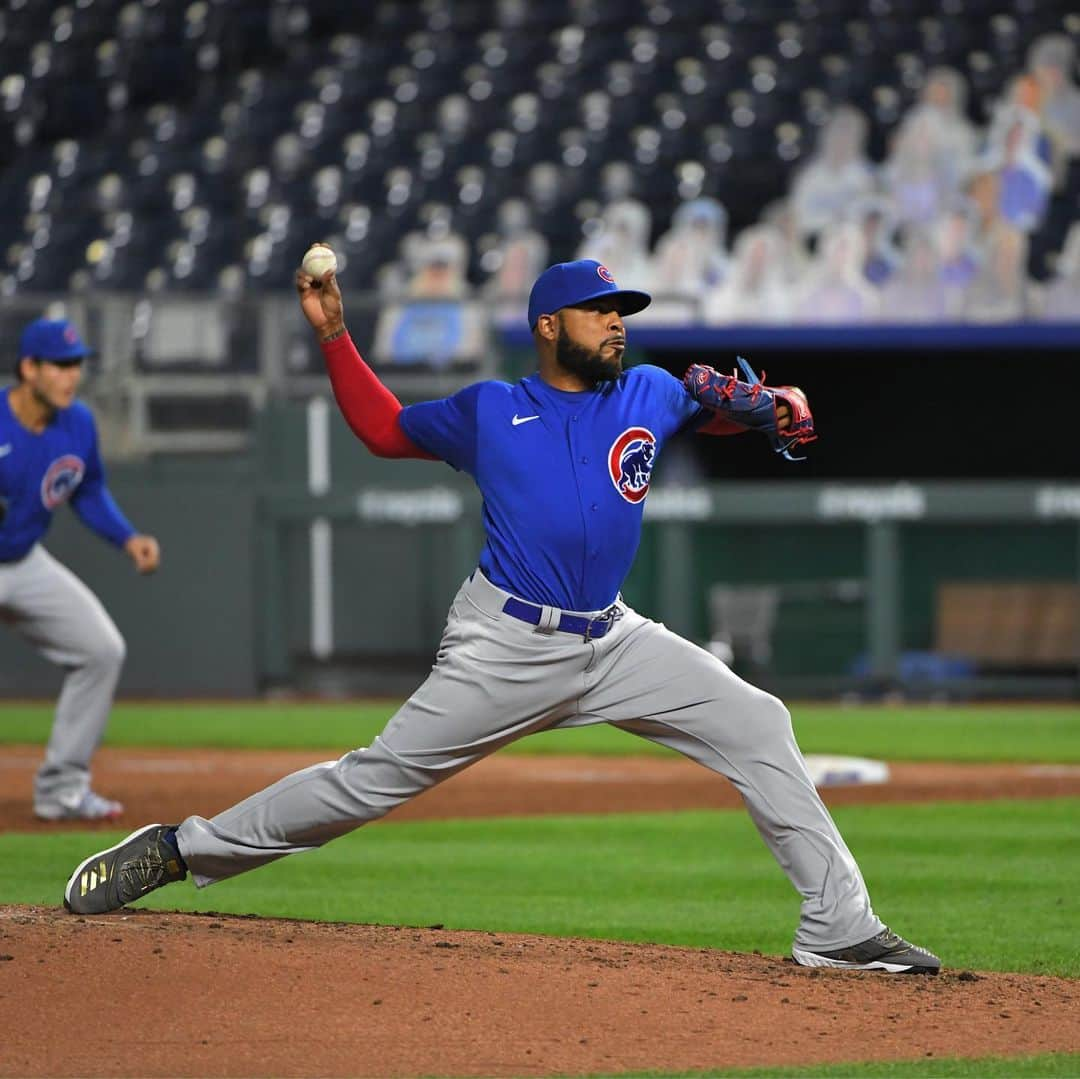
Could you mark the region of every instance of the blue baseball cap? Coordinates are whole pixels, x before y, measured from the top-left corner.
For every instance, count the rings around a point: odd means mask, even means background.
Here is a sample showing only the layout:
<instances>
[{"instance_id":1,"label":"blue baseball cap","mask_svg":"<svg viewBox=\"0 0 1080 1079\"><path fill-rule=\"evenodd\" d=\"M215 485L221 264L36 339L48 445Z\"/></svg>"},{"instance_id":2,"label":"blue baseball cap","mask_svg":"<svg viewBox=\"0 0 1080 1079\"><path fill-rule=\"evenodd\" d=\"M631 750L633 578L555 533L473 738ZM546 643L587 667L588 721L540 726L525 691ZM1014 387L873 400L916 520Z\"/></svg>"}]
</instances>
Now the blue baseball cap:
<instances>
[{"instance_id":1,"label":"blue baseball cap","mask_svg":"<svg viewBox=\"0 0 1080 1079\"><path fill-rule=\"evenodd\" d=\"M617 297L619 314L628 315L641 311L651 303L651 296L644 292L618 288L609 270L596 260L583 259L549 266L533 284L529 299L528 316L530 329L534 329L541 314L552 314L561 309L602 297Z\"/></svg>"},{"instance_id":2,"label":"blue baseball cap","mask_svg":"<svg viewBox=\"0 0 1080 1079\"><path fill-rule=\"evenodd\" d=\"M28 324L21 334L19 345L19 358L30 357L56 363L72 363L92 354L92 350L86 346L69 320L40 318Z\"/></svg>"}]
</instances>

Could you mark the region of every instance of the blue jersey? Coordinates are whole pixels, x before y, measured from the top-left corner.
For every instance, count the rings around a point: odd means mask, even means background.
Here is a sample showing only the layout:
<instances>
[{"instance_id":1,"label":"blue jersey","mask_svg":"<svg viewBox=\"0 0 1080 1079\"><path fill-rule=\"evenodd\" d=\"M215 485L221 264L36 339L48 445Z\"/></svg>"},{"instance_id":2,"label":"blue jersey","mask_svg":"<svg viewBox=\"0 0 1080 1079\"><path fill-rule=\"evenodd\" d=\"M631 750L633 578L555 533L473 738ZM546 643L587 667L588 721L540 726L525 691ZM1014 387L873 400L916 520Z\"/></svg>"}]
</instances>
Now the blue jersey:
<instances>
[{"instance_id":1,"label":"blue jersey","mask_svg":"<svg viewBox=\"0 0 1080 1079\"><path fill-rule=\"evenodd\" d=\"M445 399L408 406L400 414L401 429L422 449L473 476L482 494L486 542L478 565L488 579L510 593L533 602L576 611L597 611L613 603L631 566L639 543L644 502L657 456L666 439L706 415L677 379L658 367L643 365L628 370L617 381L601 383L592 391L572 392L552 388L537 373L513 385L497 381L479 382Z\"/></svg>"},{"instance_id":2,"label":"blue jersey","mask_svg":"<svg viewBox=\"0 0 1080 1079\"><path fill-rule=\"evenodd\" d=\"M16 561L26 555L48 530L54 510L67 501L86 525L111 542L121 546L136 531L120 511L108 491L98 449L96 426L90 409L79 401L58 412L41 433L32 432L18 421L10 408L10 387L0 392L0 495L7 509L0 527L0 562Z\"/></svg>"}]
</instances>

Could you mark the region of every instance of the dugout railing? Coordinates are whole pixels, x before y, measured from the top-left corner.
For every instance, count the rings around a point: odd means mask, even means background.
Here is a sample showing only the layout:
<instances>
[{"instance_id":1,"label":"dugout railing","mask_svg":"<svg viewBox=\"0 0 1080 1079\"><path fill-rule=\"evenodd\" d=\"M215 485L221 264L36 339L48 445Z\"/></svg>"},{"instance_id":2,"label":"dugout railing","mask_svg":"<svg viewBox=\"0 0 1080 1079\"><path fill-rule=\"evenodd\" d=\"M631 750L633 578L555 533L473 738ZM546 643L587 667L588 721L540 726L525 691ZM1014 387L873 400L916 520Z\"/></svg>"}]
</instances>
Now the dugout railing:
<instances>
[{"instance_id":1,"label":"dugout railing","mask_svg":"<svg viewBox=\"0 0 1080 1079\"><path fill-rule=\"evenodd\" d=\"M292 294L241 294L231 298L211 293L130 294L90 292L67 296L20 294L0 298L0 349L14 362L19 331L26 322L44 313L72 317L97 355L87 367L85 394L103 418L103 446L109 456L137 457L155 453L241 452L250 448L258 414L270 399L302 400L326 392L325 374L317 347ZM688 363L742 352L752 358L781 355L906 353L912 357L958 353L1027 357L1074 356L1080 351L1080 300L1074 323L1025 322L988 325L734 326L678 325L652 322L638 315L630 328L629 362L657 356L685 356ZM413 348L429 347L431 354L393 360L395 306L373 293L347 295L347 317L355 341L383 378L404 401L441 396L482 377L518 377L532 368L531 338L522 318L507 317L507 304L487 301L479 294L461 299L460 306L476 316L456 353L423 319L423 312L442 308L442 301L414 301ZM821 401L822 386L815 386L815 400Z\"/></svg>"}]
</instances>

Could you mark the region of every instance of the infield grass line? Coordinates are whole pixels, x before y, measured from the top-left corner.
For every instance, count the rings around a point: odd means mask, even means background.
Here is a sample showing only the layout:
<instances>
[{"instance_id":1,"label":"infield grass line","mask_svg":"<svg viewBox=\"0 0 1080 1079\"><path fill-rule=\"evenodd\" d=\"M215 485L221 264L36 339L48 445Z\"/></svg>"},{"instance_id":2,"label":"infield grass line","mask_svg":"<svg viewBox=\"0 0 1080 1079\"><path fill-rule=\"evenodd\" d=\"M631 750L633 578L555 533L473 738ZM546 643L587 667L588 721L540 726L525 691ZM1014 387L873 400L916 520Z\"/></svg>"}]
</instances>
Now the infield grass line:
<instances>
[{"instance_id":1,"label":"infield grass line","mask_svg":"<svg viewBox=\"0 0 1080 1079\"><path fill-rule=\"evenodd\" d=\"M804 752L866 756L897 761L934 761L1080 763L1080 708L1036 705L930 707L797 704L791 705L796 736ZM339 755L351 749L370 744L396 710L395 701L336 702L148 703L122 702L115 707L104 741L111 746L146 747L316 749ZM634 755L665 754L672 752L604 724L588 728L547 732L521 740L500 752L533 754ZM0 703L0 744L45 744L52 720L52 703Z\"/></svg>"},{"instance_id":2,"label":"infield grass line","mask_svg":"<svg viewBox=\"0 0 1080 1079\"><path fill-rule=\"evenodd\" d=\"M189 881L154 893L139 905L160 910L184 910L389 925L425 926L643 942L787 955L797 921L798 899L743 810L481 819L373 824L325 846L198 891ZM1028 972L1080 977L1076 930L1080 920L1080 859L1062 854L1075 846L1080 798L1004 802L837 807L834 815L867 880L878 913L899 933L939 953L948 968ZM57 905L72 868L89 854L114 844L127 832L0 834L0 903Z\"/></svg>"},{"instance_id":3,"label":"infield grass line","mask_svg":"<svg viewBox=\"0 0 1080 1079\"><path fill-rule=\"evenodd\" d=\"M999 1079L1077 1079L1080 1075L1080 1053L1051 1053L1011 1057L949 1058L928 1058L917 1060L879 1061L842 1063L773 1068L728 1069L704 1071L663 1072L657 1071L617 1073L619 1079L728 1079L733 1076L748 1079L808 1079L813 1076L822 1079L847 1079L851 1077L870 1079ZM602 1079L601 1075L591 1073L579 1079Z\"/></svg>"}]
</instances>

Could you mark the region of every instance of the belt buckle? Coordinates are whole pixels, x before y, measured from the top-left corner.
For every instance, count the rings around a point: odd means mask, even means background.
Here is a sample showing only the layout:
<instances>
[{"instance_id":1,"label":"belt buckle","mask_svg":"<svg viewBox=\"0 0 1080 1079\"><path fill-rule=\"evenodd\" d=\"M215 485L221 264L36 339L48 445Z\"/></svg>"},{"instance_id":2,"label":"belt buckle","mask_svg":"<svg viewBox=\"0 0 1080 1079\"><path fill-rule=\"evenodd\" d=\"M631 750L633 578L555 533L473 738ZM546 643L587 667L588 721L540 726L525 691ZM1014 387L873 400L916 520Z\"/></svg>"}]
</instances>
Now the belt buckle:
<instances>
[{"instance_id":1,"label":"belt buckle","mask_svg":"<svg viewBox=\"0 0 1080 1079\"><path fill-rule=\"evenodd\" d=\"M613 604L598 616L594 619L591 618L587 620L584 636L584 643L590 643L592 632L592 627L594 623L600 623L607 628L603 629L606 636L607 629L621 616L622 612L618 609L617 605Z\"/></svg>"}]
</instances>

